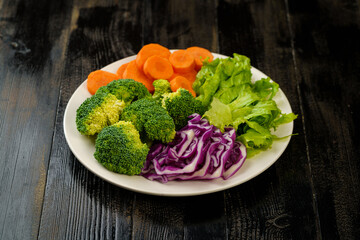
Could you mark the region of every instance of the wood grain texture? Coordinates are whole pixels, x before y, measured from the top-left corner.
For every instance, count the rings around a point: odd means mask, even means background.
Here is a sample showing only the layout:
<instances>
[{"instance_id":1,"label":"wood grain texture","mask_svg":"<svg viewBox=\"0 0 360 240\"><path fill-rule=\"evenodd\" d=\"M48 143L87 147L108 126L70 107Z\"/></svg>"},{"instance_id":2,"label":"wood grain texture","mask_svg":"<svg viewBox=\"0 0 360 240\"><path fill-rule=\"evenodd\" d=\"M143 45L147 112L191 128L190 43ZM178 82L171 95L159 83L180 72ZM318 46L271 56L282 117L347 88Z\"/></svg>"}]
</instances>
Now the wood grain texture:
<instances>
[{"instance_id":1,"label":"wood grain texture","mask_svg":"<svg viewBox=\"0 0 360 240\"><path fill-rule=\"evenodd\" d=\"M292 41L287 18L287 8L284 2L266 1L268 2L243 1L232 3L228 1L220 1L218 9L220 51L228 54L235 52L249 56L253 66L259 69L276 81L289 99L293 110L300 117L295 121L294 132L300 135L293 136L287 150L272 167L260 176L237 188L229 190L226 199L226 212L228 220L229 235L231 239L315 239L319 236L317 232L316 205L312 198L312 182L309 171L306 146L302 127L301 116L302 112L297 89L298 85L292 51Z\"/></svg>"},{"instance_id":2,"label":"wood grain texture","mask_svg":"<svg viewBox=\"0 0 360 240\"><path fill-rule=\"evenodd\" d=\"M214 52L218 52L218 35L217 26L216 1L198 1L194 3L190 0L175 0L173 1L146 1L144 20L144 29L143 44L154 42L159 43L171 49L175 49L186 48L192 46L200 46L208 49Z\"/></svg>"},{"instance_id":3,"label":"wood grain texture","mask_svg":"<svg viewBox=\"0 0 360 240\"><path fill-rule=\"evenodd\" d=\"M360 172L359 127L360 115L358 111L360 75L360 10L359 1L321 0L309 1L289 0L277 1L231 0L187 1L83 0L48 1L20 0L14 1L2 0L0 6L0 239L358 239L360 234ZM101 68L119 59L136 54L143 45L154 41L170 48L185 48L191 46L201 46L225 55L230 55L235 52L250 57L253 65L277 82L288 98L294 112L299 115L294 124L295 134L286 150L273 166L252 180L225 191L201 196L173 198L145 195L129 191L107 183L90 172L74 157L66 143L63 130L64 111L71 96L91 71Z\"/></svg>"},{"instance_id":4,"label":"wood grain texture","mask_svg":"<svg viewBox=\"0 0 360 240\"><path fill-rule=\"evenodd\" d=\"M0 177L1 181L0 190L0 239L20 239L37 237L47 173L47 169L54 127L55 111L58 103L59 87L60 83L57 77L59 71L58 66L61 61L58 55L62 50L62 45L58 42L65 18L63 18L66 6L60 3L51 3L44 1L35 2L21 1L2 1L1 6L5 11L0 11L0 76L1 80L0 87L1 98L0 111L0 150L1 154L0 169ZM38 14L32 15L25 13L29 8Z\"/></svg>"},{"instance_id":5,"label":"wood grain texture","mask_svg":"<svg viewBox=\"0 0 360 240\"><path fill-rule=\"evenodd\" d=\"M174 240L183 238L184 204L181 198L172 198L152 196L137 194L134 204L133 219L133 232L132 239L165 239Z\"/></svg>"},{"instance_id":6,"label":"wood grain texture","mask_svg":"<svg viewBox=\"0 0 360 240\"><path fill-rule=\"evenodd\" d=\"M359 92L359 67L360 62L359 51L360 40L359 15L359 3L355 1L306 1L301 4L295 1L289 1L289 12L294 41L294 47L296 54L296 60L299 77L301 96L303 103L305 127L308 144L312 178L314 182L321 227L321 236L325 239L339 238L344 239L357 239L360 232L359 221L360 223L359 181L360 171L358 142L357 137L359 131L357 124L360 114L355 110L360 97Z\"/></svg>"},{"instance_id":7,"label":"wood grain texture","mask_svg":"<svg viewBox=\"0 0 360 240\"><path fill-rule=\"evenodd\" d=\"M147 196L141 195L137 195L135 206L134 222L135 239L157 239L161 238L166 239L222 239L226 238L226 220L224 216L223 193L218 193L207 196L202 196L195 198L181 198L181 201L167 199L163 202L160 197L150 204ZM154 42L159 43L171 49L179 49L194 46L201 46L216 52L218 51L218 44L216 14L216 3L213 1L197 1L197 2L177 0L178 1L146 1L145 5L143 38L144 44ZM158 216L162 216L164 218L160 220ZM143 204L147 204L145 209ZM154 220L150 218L156 216Z\"/></svg>"},{"instance_id":8,"label":"wood grain texture","mask_svg":"<svg viewBox=\"0 0 360 240\"><path fill-rule=\"evenodd\" d=\"M132 211L134 193L125 190L106 183L91 173L80 164L67 146L62 127L65 108L68 101L75 90L86 78L91 71L101 68L116 60L133 54L140 46L141 42L137 32L141 23L141 4L128 1L118 5L110 3L107 6L100 2L80 2L74 3L68 28L70 30L67 34L66 55L61 74L62 81L61 92L57 114L53 146L51 152L45 197L39 234L39 239L129 239L132 235Z\"/></svg>"}]
</instances>

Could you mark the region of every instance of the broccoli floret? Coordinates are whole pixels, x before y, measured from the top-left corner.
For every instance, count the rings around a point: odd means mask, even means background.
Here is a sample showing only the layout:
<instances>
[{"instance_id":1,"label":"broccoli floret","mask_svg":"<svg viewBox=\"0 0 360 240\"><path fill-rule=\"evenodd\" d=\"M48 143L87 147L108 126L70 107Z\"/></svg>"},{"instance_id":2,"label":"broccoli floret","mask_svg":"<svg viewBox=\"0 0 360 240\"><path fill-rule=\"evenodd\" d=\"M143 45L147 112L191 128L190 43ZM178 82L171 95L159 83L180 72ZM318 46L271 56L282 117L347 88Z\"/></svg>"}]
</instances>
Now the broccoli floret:
<instances>
[{"instance_id":1,"label":"broccoli floret","mask_svg":"<svg viewBox=\"0 0 360 240\"><path fill-rule=\"evenodd\" d=\"M141 142L139 133L131 122L119 121L113 125L106 127L99 133L95 143L95 151L94 156L96 160L109 170L115 172L128 175L133 175L140 174L147 156L149 149L147 145Z\"/></svg>"},{"instance_id":2,"label":"broccoli floret","mask_svg":"<svg viewBox=\"0 0 360 240\"><path fill-rule=\"evenodd\" d=\"M191 114L196 113L203 115L207 110L205 106L203 106L202 102L198 100L197 101L189 91L182 88L180 88L175 92L169 93L163 95L162 105L168 112L173 119L175 124L176 130L180 130L182 128L187 125L188 118Z\"/></svg>"},{"instance_id":3,"label":"broccoli floret","mask_svg":"<svg viewBox=\"0 0 360 240\"><path fill-rule=\"evenodd\" d=\"M162 98L163 94L172 92L171 89L170 84L168 80L160 79L153 81L154 90L153 99L154 99L160 102Z\"/></svg>"},{"instance_id":4,"label":"broccoli floret","mask_svg":"<svg viewBox=\"0 0 360 240\"><path fill-rule=\"evenodd\" d=\"M121 120L128 121L132 122L141 135L143 139L149 139L152 141L158 140L167 143L172 141L175 135L175 127L174 122L166 110L156 103L156 101L150 98L143 98L132 103L125 108L121 116Z\"/></svg>"},{"instance_id":5,"label":"broccoli floret","mask_svg":"<svg viewBox=\"0 0 360 240\"><path fill-rule=\"evenodd\" d=\"M151 95L150 93L145 86L145 85L132 79L118 79L120 80L115 80L111 82L105 86L100 88L98 91L103 92L108 92L116 96L119 100L123 100L124 101L126 105L128 105L133 101L146 97L150 97Z\"/></svg>"},{"instance_id":6,"label":"broccoli floret","mask_svg":"<svg viewBox=\"0 0 360 240\"><path fill-rule=\"evenodd\" d=\"M94 135L98 133L105 127L113 124L119 121L119 117L121 113L125 106L125 102L119 100L112 94L105 92L97 92L96 94L89 98L84 101L77 110L76 115L76 125L79 132L84 135Z\"/></svg>"}]
</instances>

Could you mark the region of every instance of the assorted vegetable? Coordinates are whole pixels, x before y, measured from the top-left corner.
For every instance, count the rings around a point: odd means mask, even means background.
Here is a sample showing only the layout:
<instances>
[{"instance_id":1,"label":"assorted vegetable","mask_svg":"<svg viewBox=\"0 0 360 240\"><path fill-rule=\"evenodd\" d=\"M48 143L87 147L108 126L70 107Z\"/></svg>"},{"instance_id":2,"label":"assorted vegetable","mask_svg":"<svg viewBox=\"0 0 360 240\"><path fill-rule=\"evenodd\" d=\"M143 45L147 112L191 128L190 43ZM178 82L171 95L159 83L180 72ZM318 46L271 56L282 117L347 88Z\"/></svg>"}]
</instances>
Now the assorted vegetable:
<instances>
[{"instance_id":1,"label":"assorted vegetable","mask_svg":"<svg viewBox=\"0 0 360 240\"><path fill-rule=\"evenodd\" d=\"M220 178L227 179L237 172L244 162L246 157L246 147L241 143L235 141L235 130L232 128L225 129L224 133L209 123L206 119L202 119L200 114L192 114L186 127L177 132L174 141L169 144L165 144L159 143L152 146L143 169L141 175L151 180L158 180L165 183L171 180L189 180L193 179L200 180L205 180Z\"/></svg>"},{"instance_id":2,"label":"assorted vegetable","mask_svg":"<svg viewBox=\"0 0 360 240\"><path fill-rule=\"evenodd\" d=\"M105 86L99 88L97 92L92 96L84 101L77 110L76 117L76 125L79 132L84 135L94 135L100 132L105 127L113 124L119 121L122 112L126 105L128 105L133 101L146 97L150 97L151 95L147 90L144 85L131 79L124 79L120 80L116 80L111 82Z\"/></svg>"},{"instance_id":3,"label":"assorted vegetable","mask_svg":"<svg viewBox=\"0 0 360 240\"><path fill-rule=\"evenodd\" d=\"M87 87L92 96L84 101L77 110L76 123L78 131L84 135L92 135L96 137L94 158L110 171L130 175L141 175L149 179L164 182L175 180L208 179L222 178L226 180L238 171L246 159L261 151L268 149L277 137L271 131L276 129L279 125L293 121L297 117L293 113L283 114L273 99L280 87L268 78L252 82L250 59L235 53L233 58L215 59L209 50L197 46L170 52L168 48L153 43L143 46L137 55L136 59L120 66L115 74L98 69L88 75Z\"/></svg>"},{"instance_id":4,"label":"assorted vegetable","mask_svg":"<svg viewBox=\"0 0 360 240\"><path fill-rule=\"evenodd\" d=\"M106 85L113 80L125 78L126 79L132 79L145 85L149 92L153 94L154 90L153 81L159 79L169 80L169 82L176 81L171 85L174 92L180 87L187 89L189 91L195 96L195 93L192 88L192 84L195 80L196 76L202 65L204 60L210 62L214 59L212 53L206 49L197 46L186 49L181 49L171 53L169 49L158 44L151 43L142 47L138 53L135 60L121 65L115 74L101 70L97 70L91 73L88 78L88 88L90 93L93 94L102 86ZM183 78L176 78L179 76Z\"/></svg>"}]
</instances>

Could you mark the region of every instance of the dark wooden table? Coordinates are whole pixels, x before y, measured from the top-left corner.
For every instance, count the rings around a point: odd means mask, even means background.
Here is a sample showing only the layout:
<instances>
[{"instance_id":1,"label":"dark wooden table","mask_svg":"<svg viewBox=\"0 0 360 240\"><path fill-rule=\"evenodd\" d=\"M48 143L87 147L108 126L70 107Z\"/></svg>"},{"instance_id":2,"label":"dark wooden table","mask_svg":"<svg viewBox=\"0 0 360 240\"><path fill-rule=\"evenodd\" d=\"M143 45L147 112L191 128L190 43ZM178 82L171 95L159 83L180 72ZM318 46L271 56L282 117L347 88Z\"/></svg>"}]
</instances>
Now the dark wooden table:
<instances>
[{"instance_id":1,"label":"dark wooden table","mask_svg":"<svg viewBox=\"0 0 360 240\"><path fill-rule=\"evenodd\" d=\"M359 111L360 93L360 2L355 0L311 0L257 1L253 0L175 1L134 1L130 0L108 1L91 1L1 0L0 8L0 239L242 239L360 239L360 116ZM140 194L117 187L100 179L85 168L72 154L64 138L63 121L65 108L72 94L92 70L99 69L114 61L137 53L143 44L152 42L159 43L169 48L182 48L197 45L225 55L230 55L235 52L251 57L253 66L261 70L278 82L290 101L293 111L299 115L293 128L298 135L293 137L287 149L274 165L257 177L243 184L221 192L191 197L163 197Z\"/></svg>"}]
</instances>

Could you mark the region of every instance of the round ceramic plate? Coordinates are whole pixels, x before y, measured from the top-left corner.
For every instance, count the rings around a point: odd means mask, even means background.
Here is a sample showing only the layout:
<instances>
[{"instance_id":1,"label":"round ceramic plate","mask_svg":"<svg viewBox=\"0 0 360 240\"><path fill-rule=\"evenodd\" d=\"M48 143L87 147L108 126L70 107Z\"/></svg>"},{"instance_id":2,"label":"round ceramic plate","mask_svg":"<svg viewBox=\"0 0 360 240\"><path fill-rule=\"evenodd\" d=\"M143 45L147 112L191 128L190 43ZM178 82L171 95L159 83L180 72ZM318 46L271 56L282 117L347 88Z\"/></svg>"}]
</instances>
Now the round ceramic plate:
<instances>
[{"instance_id":1,"label":"round ceramic plate","mask_svg":"<svg viewBox=\"0 0 360 240\"><path fill-rule=\"evenodd\" d=\"M171 181L165 184L155 181L151 181L141 176L129 176L115 173L108 170L95 160L93 155L95 151L95 142L94 138L81 135L77 130L75 121L76 119L76 111L85 99L91 96L87 89L85 80L77 89L73 94L68 103L64 115L64 131L67 142L71 150L78 160L89 170L101 178L117 186L134 191L147 194L165 196L188 196L206 194L223 190L239 185L255 177L263 172L276 162L286 148L290 140L293 129L293 122L279 126L275 134L280 137L290 136L273 142L272 148L246 160L240 170L233 176L227 180L218 179L212 180ZM291 107L284 93L280 89L274 99L283 113L292 113ZM131 56L115 62L103 68L104 70L115 73L119 66L136 58L136 56ZM254 68L250 70L253 74L252 79L255 81L268 76ZM227 56L213 53L214 58L226 58Z\"/></svg>"}]
</instances>

